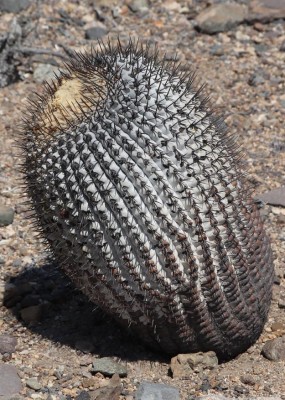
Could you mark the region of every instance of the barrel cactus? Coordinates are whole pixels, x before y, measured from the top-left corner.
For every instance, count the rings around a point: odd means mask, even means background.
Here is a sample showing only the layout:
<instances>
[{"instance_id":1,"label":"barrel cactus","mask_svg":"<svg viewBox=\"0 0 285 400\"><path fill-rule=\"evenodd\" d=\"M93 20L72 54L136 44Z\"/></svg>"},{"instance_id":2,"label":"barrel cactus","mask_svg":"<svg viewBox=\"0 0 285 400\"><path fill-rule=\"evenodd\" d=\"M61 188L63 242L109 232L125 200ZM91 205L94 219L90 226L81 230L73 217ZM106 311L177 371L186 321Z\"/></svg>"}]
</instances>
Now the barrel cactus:
<instances>
[{"instance_id":1,"label":"barrel cactus","mask_svg":"<svg viewBox=\"0 0 285 400\"><path fill-rule=\"evenodd\" d=\"M101 44L101 50L75 54L52 83L46 83L42 94L32 101L25 117L22 132L23 168L28 196L31 200L37 225L56 259L65 272L88 297L153 348L172 354L199 351L214 350L222 359L230 358L247 349L259 336L266 320L270 303L273 274L272 255L268 238L265 234L258 210L245 179L238 149L234 139L226 130L223 122L210 111L202 91L196 87L193 76L168 63L146 47L130 42L125 48L118 42L115 46Z\"/></svg>"}]
</instances>

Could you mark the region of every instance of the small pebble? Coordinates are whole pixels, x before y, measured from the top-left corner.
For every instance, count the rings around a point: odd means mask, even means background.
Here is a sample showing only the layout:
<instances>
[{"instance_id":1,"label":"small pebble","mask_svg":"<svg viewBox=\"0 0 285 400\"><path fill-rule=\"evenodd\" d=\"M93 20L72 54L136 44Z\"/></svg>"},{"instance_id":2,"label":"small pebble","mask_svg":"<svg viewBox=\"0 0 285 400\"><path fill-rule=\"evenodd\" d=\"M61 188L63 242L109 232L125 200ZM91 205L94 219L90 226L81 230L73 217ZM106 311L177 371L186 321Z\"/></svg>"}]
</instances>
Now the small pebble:
<instances>
[{"instance_id":1,"label":"small pebble","mask_svg":"<svg viewBox=\"0 0 285 400\"><path fill-rule=\"evenodd\" d=\"M254 386L256 383L255 379L250 375L246 375L244 376L243 376L240 378L241 382L247 385Z\"/></svg>"},{"instance_id":2,"label":"small pebble","mask_svg":"<svg viewBox=\"0 0 285 400\"><path fill-rule=\"evenodd\" d=\"M285 309L285 298L281 297L278 302L278 307L281 309Z\"/></svg>"},{"instance_id":3,"label":"small pebble","mask_svg":"<svg viewBox=\"0 0 285 400\"><path fill-rule=\"evenodd\" d=\"M13 223L14 217L14 211L12 208L2 205L0 205L0 227L8 226L9 225Z\"/></svg>"},{"instance_id":4,"label":"small pebble","mask_svg":"<svg viewBox=\"0 0 285 400\"><path fill-rule=\"evenodd\" d=\"M179 391L175 388L169 385L164 384L160 384L148 382L142 382L139 387L137 391L135 396L135 400L180 400Z\"/></svg>"},{"instance_id":5,"label":"small pebble","mask_svg":"<svg viewBox=\"0 0 285 400\"><path fill-rule=\"evenodd\" d=\"M112 375L117 374L121 377L126 377L127 375L127 370L126 366L122 364L112 360L112 359L108 357L104 357L99 359L98 359L93 362L93 367L92 372L97 373L95 372L100 372L105 376L114 376Z\"/></svg>"},{"instance_id":6,"label":"small pebble","mask_svg":"<svg viewBox=\"0 0 285 400\"><path fill-rule=\"evenodd\" d=\"M239 394L237 395L243 394L247 394L249 393L249 389L247 387L236 385L234 388L234 390L235 394Z\"/></svg>"},{"instance_id":7,"label":"small pebble","mask_svg":"<svg viewBox=\"0 0 285 400\"><path fill-rule=\"evenodd\" d=\"M101 38L107 34L108 32L107 28L99 26L95 27L92 27L85 30L85 38L89 40L96 40Z\"/></svg>"},{"instance_id":8,"label":"small pebble","mask_svg":"<svg viewBox=\"0 0 285 400\"><path fill-rule=\"evenodd\" d=\"M8 335L2 334L4 335L0 335L0 353L3 354L10 354L15 352L15 348L17 344L17 340L15 337Z\"/></svg>"},{"instance_id":9,"label":"small pebble","mask_svg":"<svg viewBox=\"0 0 285 400\"><path fill-rule=\"evenodd\" d=\"M36 391L41 389L42 386L41 385L37 379L35 378L31 378L26 381L26 386Z\"/></svg>"},{"instance_id":10,"label":"small pebble","mask_svg":"<svg viewBox=\"0 0 285 400\"><path fill-rule=\"evenodd\" d=\"M50 80L53 78L54 78L56 72L57 73L58 72L58 68L56 66L49 64L43 64L39 63L35 68L33 73L33 77L36 82L41 83L45 81Z\"/></svg>"},{"instance_id":11,"label":"small pebble","mask_svg":"<svg viewBox=\"0 0 285 400\"><path fill-rule=\"evenodd\" d=\"M80 394L76 396L75 399L76 400L90 400L91 398L90 394L88 392L84 391L83 391L79 393Z\"/></svg>"}]
</instances>

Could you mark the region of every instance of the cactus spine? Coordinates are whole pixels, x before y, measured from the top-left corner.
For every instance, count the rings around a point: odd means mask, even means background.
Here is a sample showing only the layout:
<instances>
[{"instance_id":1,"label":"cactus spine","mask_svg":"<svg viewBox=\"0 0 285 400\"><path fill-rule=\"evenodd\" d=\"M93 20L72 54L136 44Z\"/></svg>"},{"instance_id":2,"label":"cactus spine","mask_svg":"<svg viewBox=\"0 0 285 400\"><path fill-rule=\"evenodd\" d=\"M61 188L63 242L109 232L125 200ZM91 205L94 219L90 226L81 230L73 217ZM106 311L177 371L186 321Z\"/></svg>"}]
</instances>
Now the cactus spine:
<instances>
[{"instance_id":1,"label":"cactus spine","mask_svg":"<svg viewBox=\"0 0 285 400\"><path fill-rule=\"evenodd\" d=\"M243 351L257 339L265 323L270 302L273 271L269 240L264 232L258 211L243 177L240 156L234 140L226 131L223 123L209 111L201 90L196 89L192 76L184 73L173 65L160 60L147 49L131 42L123 49L119 42L116 47L101 44L101 52L93 51L89 54L76 54L66 67L66 71L51 84L45 84L44 93L32 105L26 117L22 132L23 170L38 225L60 265L89 298L139 335L143 341L170 354L201 350L214 350L222 358L230 358Z\"/></svg>"}]
</instances>

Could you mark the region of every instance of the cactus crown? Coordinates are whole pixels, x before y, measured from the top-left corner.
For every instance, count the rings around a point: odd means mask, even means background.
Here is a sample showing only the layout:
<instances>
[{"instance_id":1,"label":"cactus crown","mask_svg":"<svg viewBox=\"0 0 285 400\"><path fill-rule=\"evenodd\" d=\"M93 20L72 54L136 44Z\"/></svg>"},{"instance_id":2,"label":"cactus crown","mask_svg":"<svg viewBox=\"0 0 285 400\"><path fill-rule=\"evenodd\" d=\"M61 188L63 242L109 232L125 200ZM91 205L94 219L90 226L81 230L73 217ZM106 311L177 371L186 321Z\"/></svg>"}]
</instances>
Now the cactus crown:
<instances>
[{"instance_id":1,"label":"cactus crown","mask_svg":"<svg viewBox=\"0 0 285 400\"><path fill-rule=\"evenodd\" d=\"M22 146L24 154L23 169L38 224L57 259L68 274L89 297L122 322L132 326L143 339L153 346L159 346L169 353L201 349L212 349L225 356L232 356L252 343L259 334L265 320L269 304L272 275L270 248L256 209L243 182L240 155L234 140L225 130L223 122L209 111L202 89L196 90L193 74L185 73L173 63L159 61L157 53L131 42L123 49L119 41L116 47L101 44L101 51L75 55L61 75L53 83L45 85L44 92L32 105L24 123Z\"/></svg>"}]
</instances>

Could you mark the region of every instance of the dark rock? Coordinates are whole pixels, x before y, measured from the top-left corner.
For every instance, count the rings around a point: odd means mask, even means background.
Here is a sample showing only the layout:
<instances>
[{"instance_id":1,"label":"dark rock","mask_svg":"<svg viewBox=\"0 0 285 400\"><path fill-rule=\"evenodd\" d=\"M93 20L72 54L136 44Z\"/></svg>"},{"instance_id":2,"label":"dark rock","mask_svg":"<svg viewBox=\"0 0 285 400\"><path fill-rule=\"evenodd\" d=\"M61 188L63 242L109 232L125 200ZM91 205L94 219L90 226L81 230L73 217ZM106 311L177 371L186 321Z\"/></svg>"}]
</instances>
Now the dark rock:
<instances>
[{"instance_id":1,"label":"dark rock","mask_svg":"<svg viewBox=\"0 0 285 400\"><path fill-rule=\"evenodd\" d=\"M13 223L14 215L14 211L12 208L4 206L5 205L0 205L0 227L3 227L9 225Z\"/></svg>"},{"instance_id":2,"label":"dark rock","mask_svg":"<svg viewBox=\"0 0 285 400\"><path fill-rule=\"evenodd\" d=\"M30 0L0 0L0 11L3 12L18 13L25 9L29 7L30 3Z\"/></svg>"},{"instance_id":3,"label":"dark rock","mask_svg":"<svg viewBox=\"0 0 285 400\"><path fill-rule=\"evenodd\" d=\"M107 28L99 26L95 26L97 27L92 27L85 30L85 35L86 39L91 40L96 40L101 38L107 34L108 32Z\"/></svg>"},{"instance_id":4,"label":"dark rock","mask_svg":"<svg viewBox=\"0 0 285 400\"><path fill-rule=\"evenodd\" d=\"M94 351L94 345L91 339L81 339L77 341L76 340L75 347L76 349L84 353L90 353Z\"/></svg>"},{"instance_id":5,"label":"dark rock","mask_svg":"<svg viewBox=\"0 0 285 400\"><path fill-rule=\"evenodd\" d=\"M274 284L279 285L281 284L281 279L277 276L274 277L274 282L273 280Z\"/></svg>"},{"instance_id":6,"label":"dark rock","mask_svg":"<svg viewBox=\"0 0 285 400\"><path fill-rule=\"evenodd\" d=\"M285 309L285 298L280 298L278 302L278 307L281 309Z\"/></svg>"},{"instance_id":7,"label":"dark rock","mask_svg":"<svg viewBox=\"0 0 285 400\"><path fill-rule=\"evenodd\" d=\"M180 354L176 356L171 359L171 366L170 366L172 374L174 378L188 378L194 371L199 372L205 369L212 369L218 365L218 360L216 355L213 351L205 352L205 353L201 352L186 354Z\"/></svg>"},{"instance_id":8,"label":"dark rock","mask_svg":"<svg viewBox=\"0 0 285 400\"><path fill-rule=\"evenodd\" d=\"M40 296L36 294L28 294L28 295L24 297L24 298L21 302L21 308L23 309L31 306L38 305L40 301Z\"/></svg>"},{"instance_id":9,"label":"dark rock","mask_svg":"<svg viewBox=\"0 0 285 400\"><path fill-rule=\"evenodd\" d=\"M249 78L248 83L249 85L255 87L264 83L265 81L264 77L262 75L258 74L255 74L255 73Z\"/></svg>"},{"instance_id":10,"label":"dark rock","mask_svg":"<svg viewBox=\"0 0 285 400\"><path fill-rule=\"evenodd\" d=\"M17 369L12 365L8 364L0 364L0 396L10 396L18 393L21 391L22 387L21 381L18 375Z\"/></svg>"},{"instance_id":11,"label":"dark rock","mask_svg":"<svg viewBox=\"0 0 285 400\"><path fill-rule=\"evenodd\" d=\"M24 308L20 311L21 317L26 323L33 323L37 322L41 319L42 315L42 306L40 305L34 305L36 306L32 306Z\"/></svg>"},{"instance_id":12,"label":"dark rock","mask_svg":"<svg viewBox=\"0 0 285 400\"><path fill-rule=\"evenodd\" d=\"M212 34L227 31L231 29L235 26L244 21L247 15L247 9L245 6L234 3L228 3L222 4L213 5L209 7L204 10L196 17L197 27L200 31L205 33Z\"/></svg>"},{"instance_id":13,"label":"dark rock","mask_svg":"<svg viewBox=\"0 0 285 400\"><path fill-rule=\"evenodd\" d=\"M180 398L178 389L175 388L169 385L163 384L159 384L147 382L142 382L139 387L138 390L135 395L135 400L179 400Z\"/></svg>"},{"instance_id":14,"label":"dark rock","mask_svg":"<svg viewBox=\"0 0 285 400\"><path fill-rule=\"evenodd\" d=\"M246 387L238 385L237 384L234 388L234 394L237 394L238 396L242 394L247 394L249 393L249 389Z\"/></svg>"},{"instance_id":15,"label":"dark rock","mask_svg":"<svg viewBox=\"0 0 285 400\"><path fill-rule=\"evenodd\" d=\"M276 19L280 19L285 18L285 4L284 0L254 0L250 2L248 18L248 22L255 22L257 21L265 23L272 21Z\"/></svg>"},{"instance_id":16,"label":"dark rock","mask_svg":"<svg viewBox=\"0 0 285 400\"><path fill-rule=\"evenodd\" d=\"M274 189L263 194L257 196L259 200L260 200L268 204L276 206L281 206L285 207L285 186L281 186L280 188Z\"/></svg>"},{"instance_id":17,"label":"dark rock","mask_svg":"<svg viewBox=\"0 0 285 400\"><path fill-rule=\"evenodd\" d=\"M266 342L262 349L262 355L266 358L272 361L278 361L285 360L285 336L280 337Z\"/></svg>"},{"instance_id":18,"label":"dark rock","mask_svg":"<svg viewBox=\"0 0 285 400\"><path fill-rule=\"evenodd\" d=\"M104 357L99 359L98 359L93 362L93 367L92 372L97 373L95 372L99 372L101 373L105 376L114 376L112 375L117 374L121 377L126 377L127 375L127 369L125 365L117 363L117 362L108 357Z\"/></svg>"},{"instance_id":19,"label":"dark rock","mask_svg":"<svg viewBox=\"0 0 285 400\"><path fill-rule=\"evenodd\" d=\"M91 398L90 394L88 392L84 391L83 391L79 393L80 394L76 396L75 399L76 400L90 400Z\"/></svg>"},{"instance_id":20,"label":"dark rock","mask_svg":"<svg viewBox=\"0 0 285 400\"><path fill-rule=\"evenodd\" d=\"M31 292L32 290L32 286L27 282L28 283L24 283L21 285L17 286L12 283L6 283L5 286L4 301L4 305L8 308L10 308L17 304L21 299L23 295Z\"/></svg>"},{"instance_id":21,"label":"dark rock","mask_svg":"<svg viewBox=\"0 0 285 400\"><path fill-rule=\"evenodd\" d=\"M280 49L279 47L279 51L284 52L285 52L285 39L281 44Z\"/></svg>"},{"instance_id":22,"label":"dark rock","mask_svg":"<svg viewBox=\"0 0 285 400\"><path fill-rule=\"evenodd\" d=\"M3 354L7 353L11 354L11 353L15 352L15 348L17 344L17 340L15 337L8 335L0 335L0 353Z\"/></svg>"}]
</instances>

